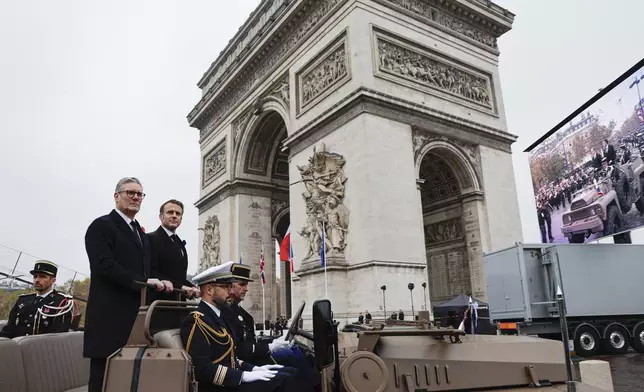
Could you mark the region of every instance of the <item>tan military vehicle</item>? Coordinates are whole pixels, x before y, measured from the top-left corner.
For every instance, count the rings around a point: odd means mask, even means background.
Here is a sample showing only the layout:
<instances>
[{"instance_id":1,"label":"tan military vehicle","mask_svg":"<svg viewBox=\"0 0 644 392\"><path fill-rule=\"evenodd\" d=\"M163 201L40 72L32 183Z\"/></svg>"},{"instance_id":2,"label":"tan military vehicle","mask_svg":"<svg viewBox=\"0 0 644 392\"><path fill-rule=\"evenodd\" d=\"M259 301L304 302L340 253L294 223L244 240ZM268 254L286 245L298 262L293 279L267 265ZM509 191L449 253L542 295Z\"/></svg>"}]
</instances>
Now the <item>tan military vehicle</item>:
<instances>
[{"instance_id":1,"label":"tan military vehicle","mask_svg":"<svg viewBox=\"0 0 644 392\"><path fill-rule=\"evenodd\" d=\"M324 376L323 392L363 392L490 391L527 392L536 389L546 392L573 390L581 392L602 392L595 387L567 381L569 377L561 342L521 336L470 336L459 330L433 327L426 322L408 322L392 325L361 326L359 332L338 332L329 300L320 300L313 303L313 333L297 328L306 305L302 303L292 320L286 339L301 347ZM177 329L166 330L151 334L155 314L164 311L188 313L197 307L194 303L175 301L156 301L149 306L142 306L127 345L109 357L103 392L137 391L142 392L196 392L198 387L195 381L191 359L184 349ZM88 372L88 363L82 357L82 331L62 334L22 337L37 340L23 346L22 361L28 369L22 369L16 362L14 347L0 339L0 358L9 369L0 368L0 390L35 392L86 392L86 386L76 386ZM37 375L21 387L15 377L29 378L32 370ZM47 346L47 361L38 360L44 351ZM65 367L58 366L57 361L64 361Z\"/></svg>"}]
</instances>

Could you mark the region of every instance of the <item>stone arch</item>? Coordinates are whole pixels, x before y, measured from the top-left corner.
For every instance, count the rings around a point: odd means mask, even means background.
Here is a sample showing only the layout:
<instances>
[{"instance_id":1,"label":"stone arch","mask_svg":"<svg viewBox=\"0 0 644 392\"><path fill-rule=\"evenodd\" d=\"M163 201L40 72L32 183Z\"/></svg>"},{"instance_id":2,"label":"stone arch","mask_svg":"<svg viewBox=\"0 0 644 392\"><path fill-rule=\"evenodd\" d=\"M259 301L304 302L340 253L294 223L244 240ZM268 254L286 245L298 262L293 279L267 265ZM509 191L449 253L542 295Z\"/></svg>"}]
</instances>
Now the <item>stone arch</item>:
<instances>
[{"instance_id":1,"label":"stone arch","mask_svg":"<svg viewBox=\"0 0 644 392\"><path fill-rule=\"evenodd\" d=\"M282 151L281 144L288 134L286 123L282 114L275 110L268 110L254 116L244 128L240 130L241 134L236 147L235 152L233 173L235 178L241 178L253 175L279 179L288 180L288 153ZM286 171L280 170L276 173L275 168L276 163L283 165L286 158Z\"/></svg>"},{"instance_id":2,"label":"stone arch","mask_svg":"<svg viewBox=\"0 0 644 392\"><path fill-rule=\"evenodd\" d=\"M290 207L286 207L274 214L272 218L272 236L280 242L284 237L288 228L288 225L284 226L284 219L287 219L287 222L290 222Z\"/></svg>"},{"instance_id":3,"label":"stone arch","mask_svg":"<svg viewBox=\"0 0 644 392\"><path fill-rule=\"evenodd\" d=\"M417 178L421 179L421 169L423 164L426 163L426 158L433 156L437 156L444 160L454 173L462 195L481 192L482 187L480 182L479 175L472 162L472 158L468 158L461 148L448 141L436 140L428 143L421 149L415 164Z\"/></svg>"},{"instance_id":4,"label":"stone arch","mask_svg":"<svg viewBox=\"0 0 644 392\"><path fill-rule=\"evenodd\" d=\"M472 156L450 141L442 140L433 140L422 148L416 162L416 167L421 197L428 279L432 301L440 302L451 299L457 295L470 293L478 297L484 296L481 287L482 283L480 274L481 230L480 213L484 207L480 180Z\"/></svg>"}]
</instances>

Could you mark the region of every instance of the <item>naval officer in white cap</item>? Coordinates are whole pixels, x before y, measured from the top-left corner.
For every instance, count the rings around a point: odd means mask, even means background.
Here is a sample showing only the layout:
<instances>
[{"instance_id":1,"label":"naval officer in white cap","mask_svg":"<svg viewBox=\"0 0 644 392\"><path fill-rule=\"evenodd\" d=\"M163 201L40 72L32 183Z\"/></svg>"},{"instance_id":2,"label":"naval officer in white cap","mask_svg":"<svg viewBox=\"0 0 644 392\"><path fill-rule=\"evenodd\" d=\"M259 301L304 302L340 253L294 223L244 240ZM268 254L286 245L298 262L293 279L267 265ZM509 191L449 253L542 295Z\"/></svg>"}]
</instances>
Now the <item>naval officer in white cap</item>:
<instances>
[{"instance_id":1,"label":"naval officer in white cap","mask_svg":"<svg viewBox=\"0 0 644 392\"><path fill-rule=\"evenodd\" d=\"M202 295L197 311L192 312L182 323L180 335L186 351L192 357L199 392L294 392L299 390L293 374L297 370L276 365L255 366L236 357L234 339L226 322L222 316L221 311L230 295L233 279L231 268L234 262L230 262L207 269L193 278L193 282L199 286Z\"/></svg>"}]
</instances>

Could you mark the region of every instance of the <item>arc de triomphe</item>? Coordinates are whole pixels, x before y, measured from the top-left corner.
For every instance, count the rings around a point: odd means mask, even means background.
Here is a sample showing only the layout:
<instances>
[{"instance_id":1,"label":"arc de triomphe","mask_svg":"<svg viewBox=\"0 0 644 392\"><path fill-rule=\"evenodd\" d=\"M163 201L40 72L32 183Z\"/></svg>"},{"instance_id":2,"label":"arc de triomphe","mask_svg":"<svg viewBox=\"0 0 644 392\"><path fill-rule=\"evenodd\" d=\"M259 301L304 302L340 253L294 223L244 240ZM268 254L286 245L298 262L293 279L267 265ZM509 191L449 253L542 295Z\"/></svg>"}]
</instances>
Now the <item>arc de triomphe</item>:
<instances>
[{"instance_id":1,"label":"arc de triomphe","mask_svg":"<svg viewBox=\"0 0 644 392\"><path fill-rule=\"evenodd\" d=\"M436 303L469 291L485 301L482 254L522 240L510 145L517 139L507 131L498 66L497 38L511 29L514 14L486 0L263 0L198 83L203 96L187 117L191 126L199 129L202 156L201 197L196 203L200 216L200 268L240 257L254 268L255 280L244 304L258 321L262 316L262 293L258 261L263 246L266 263L266 317L289 314L286 297L292 296L295 305L324 297L324 280L319 253L323 224L326 234L328 293L337 320L354 321L359 312L370 311L375 318L383 315L382 285L386 285L386 313L402 309L409 315L411 302L407 284L412 281L417 288L413 293L415 311L424 308L422 283L427 282L427 297ZM274 239L282 239L290 225L295 261L294 275L281 263L281 285L275 280Z\"/></svg>"}]
</instances>

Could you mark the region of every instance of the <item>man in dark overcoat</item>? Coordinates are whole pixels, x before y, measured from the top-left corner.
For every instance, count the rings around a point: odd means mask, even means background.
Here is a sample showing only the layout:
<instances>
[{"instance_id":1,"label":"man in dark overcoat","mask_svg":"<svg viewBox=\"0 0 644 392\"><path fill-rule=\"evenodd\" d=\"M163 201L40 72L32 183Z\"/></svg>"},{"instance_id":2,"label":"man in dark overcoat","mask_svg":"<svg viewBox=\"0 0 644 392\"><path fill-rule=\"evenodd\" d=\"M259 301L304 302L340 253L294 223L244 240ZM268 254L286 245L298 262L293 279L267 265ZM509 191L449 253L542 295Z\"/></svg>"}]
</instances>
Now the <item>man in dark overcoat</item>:
<instances>
[{"instance_id":1,"label":"man in dark overcoat","mask_svg":"<svg viewBox=\"0 0 644 392\"><path fill-rule=\"evenodd\" d=\"M133 177L122 178L117 184L114 193L115 209L108 214L95 219L88 228L85 237L85 245L89 260L91 273L84 334L84 356L91 359L88 392L101 392L107 357L126 344L137 315L141 300L141 287L134 282L147 282L155 285L157 291L170 291L171 283L158 280L152 268L150 258L150 248L147 237L135 217L139 211L145 195L140 181Z\"/></svg>"},{"instance_id":2,"label":"man in dark overcoat","mask_svg":"<svg viewBox=\"0 0 644 392\"><path fill-rule=\"evenodd\" d=\"M171 199L162 204L159 212L160 226L154 231L147 234L151 249L151 257L154 267L158 272L159 278L170 282L174 288L181 288L187 293L181 299L199 297L199 289L187 279L188 257L185 241L180 238L176 232L181 224L184 210L184 204L176 199ZM181 313L165 310L166 311L155 312L151 321L151 329L155 331L178 328L180 324ZM167 300L174 301L178 300L177 294L152 293L148 301L150 303L155 300Z\"/></svg>"}]
</instances>

